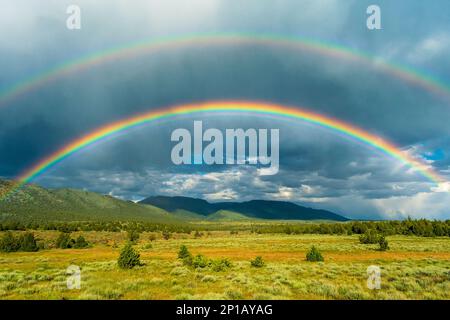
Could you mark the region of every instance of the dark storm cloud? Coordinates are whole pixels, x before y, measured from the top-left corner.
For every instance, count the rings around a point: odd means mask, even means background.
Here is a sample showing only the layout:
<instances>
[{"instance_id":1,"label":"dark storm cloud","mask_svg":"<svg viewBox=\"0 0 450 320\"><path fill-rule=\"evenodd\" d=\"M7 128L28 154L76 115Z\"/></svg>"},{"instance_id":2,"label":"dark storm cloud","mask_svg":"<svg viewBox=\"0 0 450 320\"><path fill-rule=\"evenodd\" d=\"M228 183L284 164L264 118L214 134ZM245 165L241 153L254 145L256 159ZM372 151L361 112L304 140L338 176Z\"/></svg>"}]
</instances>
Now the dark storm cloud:
<instances>
[{"instance_id":1,"label":"dark storm cloud","mask_svg":"<svg viewBox=\"0 0 450 320\"><path fill-rule=\"evenodd\" d=\"M366 65L290 49L247 45L186 47L109 63L76 73L22 96L0 111L0 176L12 177L39 159L76 138L104 124L155 108L183 103L231 99L266 101L303 107L348 122L386 139L424 159L445 175L449 167L450 103L444 99L380 71L375 63ZM47 186L83 188L135 200L150 194L180 194L207 198L213 201L223 198L245 200L259 198L291 200L357 217L403 216L409 207L406 198L416 202L418 216L427 208L427 201L449 202L445 196L432 194L433 186L422 177L397 161L368 146L341 136L332 131L303 123L245 116L233 117L197 116L156 123L87 149L70 158L37 181ZM390 60L428 70L443 80L450 80L450 35L449 20L450 4L445 1L426 3L419 1L378 1L382 8L383 31L369 32L365 26L365 9L369 1L267 1L264 6L258 1L235 2L215 0L175 1L144 1L128 4L124 1L98 2L79 1L83 11L83 25L80 33L65 30L65 3L48 0L45 4L31 5L25 1L5 5L3 11L9 15L21 14L14 20L0 14L0 33L9 35L0 39L0 89L28 75L45 70L55 64L87 53L146 38L151 39L166 35L206 32L237 32L276 33L326 39ZM177 127L192 127L192 120L203 119L206 126L221 128L280 128L280 173L276 176L258 177L252 167L175 167L170 160L170 133ZM430 205L430 216L442 217L445 206Z\"/></svg>"}]
</instances>

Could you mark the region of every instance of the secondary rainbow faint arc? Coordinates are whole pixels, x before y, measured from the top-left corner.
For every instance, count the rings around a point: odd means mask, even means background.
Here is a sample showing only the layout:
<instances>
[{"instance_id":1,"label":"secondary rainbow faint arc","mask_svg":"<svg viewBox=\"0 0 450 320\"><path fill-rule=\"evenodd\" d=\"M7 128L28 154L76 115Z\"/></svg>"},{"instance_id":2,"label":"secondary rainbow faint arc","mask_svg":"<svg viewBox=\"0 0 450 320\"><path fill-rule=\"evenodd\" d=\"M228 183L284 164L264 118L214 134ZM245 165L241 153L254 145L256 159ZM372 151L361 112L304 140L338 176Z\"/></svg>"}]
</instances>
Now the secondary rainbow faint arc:
<instances>
[{"instance_id":1,"label":"secondary rainbow faint arc","mask_svg":"<svg viewBox=\"0 0 450 320\"><path fill-rule=\"evenodd\" d=\"M44 72L20 82L0 92L0 106L5 104L21 95L66 75L94 66L109 62L166 49L173 49L186 46L191 46L227 44L257 44L287 47L314 52L323 55L377 66L380 70L404 81L417 85L429 91L445 97L450 100L450 87L436 79L407 67L387 62L369 54L339 45L303 38L269 34L219 33L221 34L200 34L161 38L157 40L136 42L85 56L79 59L71 60L56 66Z\"/></svg>"},{"instance_id":2,"label":"secondary rainbow faint arc","mask_svg":"<svg viewBox=\"0 0 450 320\"><path fill-rule=\"evenodd\" d=\"M391 143L361 129L339 120L331 118L325 116L308 110L275 104L251 102L233 101L207 102L206 103L181 105L162 109L155 110L105 125L71 142L42 160L19 176L18 181L18 187L30 182L50 168L68 157L74 153L98 141L120 132L155 120L173 117L179 115L190 115L198 113L213 112L237 112L254 113L260 115L276 115L301 120L323 126L334 130L357 139L362 142L378 149L416 170L428 179L436 183L446 181L429 167L411 157Z\"/></svg>"}]
</instances>

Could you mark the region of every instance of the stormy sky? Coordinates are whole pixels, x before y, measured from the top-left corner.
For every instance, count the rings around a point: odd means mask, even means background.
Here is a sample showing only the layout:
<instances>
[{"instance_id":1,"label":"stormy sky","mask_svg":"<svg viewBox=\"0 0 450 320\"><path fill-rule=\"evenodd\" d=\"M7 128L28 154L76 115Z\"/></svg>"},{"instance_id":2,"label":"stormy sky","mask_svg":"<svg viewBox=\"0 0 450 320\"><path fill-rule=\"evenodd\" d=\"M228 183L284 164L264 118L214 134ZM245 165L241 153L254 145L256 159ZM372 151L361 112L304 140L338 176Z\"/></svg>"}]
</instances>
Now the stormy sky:
<instances>
[{"instance_id":1,"label":"stormy sky","mask_svg":"<svg viewBox=\"0 0 450 320\"><path fill-rule=\"evenodd\" d=\"M443 177L450 179L450 99L386 73L375 62L364 64L334 57L280 46L204 44L200 46L183 46L105 63L67 75L0 105L0 177L14 178L31 165L76 138L105 124L153 109L180 104L220 100L246 100L297 106L345 121L392 142L415 159L425 162ZM170 121L155 122L82 150L39 177L35 182L50 188L68 187L84 189L133 200L156 194L200 197L211 201L260 199L287 200L313 207L331 210L351 218L390 219L407 217L441 219L450 219L450 185L446 183L436 185L398 161L369 146L327 129L300 121L263 117L250 114L178 116ZM443 0L432 1L298 0L158 0L124 1L0 0L0 92L64 63L98 52L140 41L149 41L171 36L211 33L275 34L336 44L372 55L384 61L416 70L445 84L450 82L450 2ZM171 161L171 132L178 127L192 130L194 120L203 120L204 128L280 128L280 172L273 176L259 176L254 166L176 166ZM369 31L366 26L366 8L372 4L380 5L382 15L382 30ZM66 29L66 7L76 3L81 9L81 30Z\"/></svg>"}]
</instances>

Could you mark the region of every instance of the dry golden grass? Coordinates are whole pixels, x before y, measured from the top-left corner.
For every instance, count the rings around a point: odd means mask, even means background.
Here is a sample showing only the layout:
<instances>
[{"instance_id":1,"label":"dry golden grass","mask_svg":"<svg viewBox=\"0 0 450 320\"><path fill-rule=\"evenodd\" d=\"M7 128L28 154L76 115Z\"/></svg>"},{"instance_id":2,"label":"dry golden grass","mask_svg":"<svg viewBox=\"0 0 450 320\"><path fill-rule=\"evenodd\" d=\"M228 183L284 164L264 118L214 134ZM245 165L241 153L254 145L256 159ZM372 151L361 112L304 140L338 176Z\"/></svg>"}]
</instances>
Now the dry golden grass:
<instances>
[{"instance_id":1,"label":"dry golden grass","mask_svg":"<svg viewBox=\"0 0 450 320\"><path fill-rule=\"evenodd\" d=\"M425 238L396 236L388 237L391 250L386 252L376 251L376 245L360 245L357 236L301 235L258 235L242 232L237 235L231 235L227 232L212 232L196 239L192 235L178 234L167 240L163 240L158 233L156 239L148 249L150 234L144 232L135 248L141 252L141 260L146 265L130 270L120 270L116 263L120 250L126 240L126 233L92 232L78 232L94 245L87 249L53 249L52 242L57 238L58 232L36 232L37 237L49 244L50 249L32 253L0 253L0 299L7 299L317 299L450 299L450 238ZM195 269L185 266L177 258L178 249L184 243L194 255L202 254L212 259L229 258L234 265L226 271L216 272L209 268ZM67 290L65 269L72 264L80 266L82 271L81 290ZM378 290L369 290L366 285L367 277L366 269L371 265L379 265L382 271L382 288ZM313 244L320 249L326 260L322 263L312 263L305 261L305 254ZM252 268L249 261L258 255L262 256L267 265L262 268Z\"/></svg>"}]
</instances>

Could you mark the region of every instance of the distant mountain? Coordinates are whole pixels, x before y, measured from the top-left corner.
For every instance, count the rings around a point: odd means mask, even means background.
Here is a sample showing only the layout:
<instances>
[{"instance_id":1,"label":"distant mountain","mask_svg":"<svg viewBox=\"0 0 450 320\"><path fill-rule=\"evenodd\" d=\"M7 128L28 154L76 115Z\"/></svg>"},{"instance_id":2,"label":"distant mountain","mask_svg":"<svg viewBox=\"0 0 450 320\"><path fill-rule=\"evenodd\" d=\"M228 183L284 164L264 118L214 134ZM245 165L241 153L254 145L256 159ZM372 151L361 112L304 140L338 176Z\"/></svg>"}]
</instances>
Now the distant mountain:
<instances>
[{"instance_id":1,"label":"distant mountain","mask_svg":"<svg viewBox=\"0 0 450 320\"><path fill-rule=\"evenodd\" d=\"M255 218L250 218L240 213L233 212L231 211L221 210L207 216L207 220L209 221L228 222L233 221L231 222L242 221L246 221L254 219Z\"/></svg>"},{"instance_id":2,"label":"distant mountain","mask_svg":"<svg viewBox=\"0 0 450 320\"><path fill-rule=\"evenodd\" d=\"M137 204L129 201L125 201L109 196L81 190L69 189L61 189L51 190L40 187L36 185L29 185L17 191L12 195L0 201L0 218L33 219L52 221L100 220L126 220L162 222L177 220L173 215L162 209L147 205ZM12 187L13 183L10 181L0 179L0 196Z\"/></svg>"},{"instance_id":3,"label":"distant mountain","mask_svg":"<svg viewBox=\"0 0 450 320\"><path fill-rule=\"evenodd\" d=\"M256 219L287 220L323 220L346 221L346 218L328 211L308 208L289 202L257 200L245 202L228 202L210 203L204 200L186 197L170 197L160 196L150 197L138 203L118 199L111 196L75 189L48 189L32 184L25 186L2 200L2 195L12 188L13 182L0 179L0 220L5 219L52 221L110 220L135 221L144 221L162 223L169 223L193 221L238 221Z\"/></svg>"},{"instance_id":4,"label":"distant mountain","mask_svg":"<svg viewBox=\"0 0 450 320\"><path fill-rule=\"evenodd\" d=\"M176 212L181 210L199 214L205 216L209 216L217 212L222 211L231 212L245 216L249 218L279 220L322 220L347 221L348 219L344 217L326 210L320 210L301 206L291 202L281 201L255 200L244 202L226 202L210 203L205 200L185 197L177 197L155 196L146 198L139 203L144 204L148 204L165 210L171 212Z\"/></svg>"},{"instance_id":5,"label":"distant mountain","mask_svg":"<svg viewBox=\"0 0 450 320\"><path fill-rule=\"evenodd\" d=\"M213 205L206 201L201 199L192 198L179 196L170 197L164 196L152 196L154 197L149 197L139 202L139 203L152 205L170 212L173 212L179 210L184 210L189 212L198 214L204 216L214 213L221 209L216 209Z\"/></svg>"}]
</instances>

